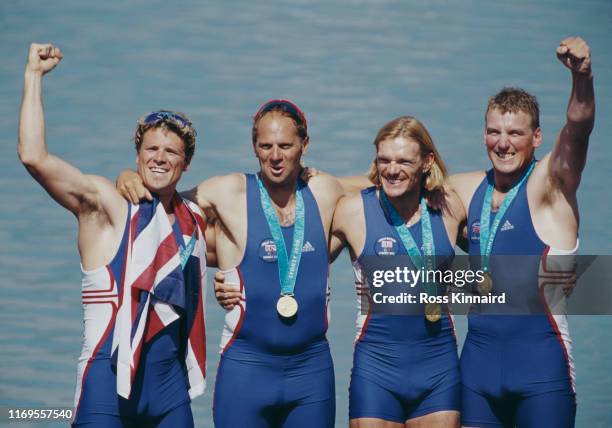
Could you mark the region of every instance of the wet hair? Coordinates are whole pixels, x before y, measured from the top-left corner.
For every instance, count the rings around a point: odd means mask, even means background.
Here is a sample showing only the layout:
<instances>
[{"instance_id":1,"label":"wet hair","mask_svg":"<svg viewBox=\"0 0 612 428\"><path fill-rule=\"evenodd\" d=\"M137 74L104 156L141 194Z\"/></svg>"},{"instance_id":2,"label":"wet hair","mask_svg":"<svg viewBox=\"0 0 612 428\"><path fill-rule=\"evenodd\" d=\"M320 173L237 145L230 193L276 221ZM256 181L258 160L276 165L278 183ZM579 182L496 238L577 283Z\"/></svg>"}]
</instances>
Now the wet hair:
<instances>
[{"instance_id":1,"label":"wet hair","mask_svg":"<svg viewBox=\"0 0 612 428\"><path fill-rule=\"evenodd\" d=\"M521 88L505 87L495 95L489 98L487 109L485 113L485 124L487 115L491 110L495 109L499 110L502 114L523 112L527 114L531 117L532 127L534 130L540 127L539 116L539 105L536 97Z\"/></svg>"},{"instance_id":2,"label":"wet hair","mask_svg":"<svg viewBox=\"0 0 612 428\"><path fill-rule=\"evenodd\" d=\"M439 154L429 133L422 123L415 118L410 116L401 116L389 122L380 129L374 141L374 145L377 153L381 142L386 140L398 138L403 138L415 141L419 144L422 158L432 152L434 159L433 164L428 172L424 174L424 179L422 183L422 188L430 192L436 190L442 190L448 175L446 167ZM368 177L372 183L378 186L381 184L376 160L376 156L368 173Z\"/></svg>"},{"instance_id":3,"label":"wet hair","mask_svg":"<svg viewBox=\"0 0 612 428\"><path fill-rule=\"evenodd\" d=\"M148 130L160 128L174 133L180 137L184 144L186 162L189 163L194 155L197 134L189 118L183 113L167 110L159 110L147 114L141 117L137 122L134 139L135 148L138 153L142 144L143 136Z\"/></svg>"},{"instance_id":4,"label":"wet hair","mask_svg":"<svg viewBox=\"0 0 612 428\"><path fill-rule=\"evenodd\" d=\"M306 117L300 108L291 101L283 99L274 99L269 101L268 101L261 106L253 117L252 136L252 142L254 146L257 142L258 132L258 126L261 119L268 113L278 113L285 117L292 119L296 127L296 131L299 138L303 143L308 137Z\"/></svg>"}]
</instances>

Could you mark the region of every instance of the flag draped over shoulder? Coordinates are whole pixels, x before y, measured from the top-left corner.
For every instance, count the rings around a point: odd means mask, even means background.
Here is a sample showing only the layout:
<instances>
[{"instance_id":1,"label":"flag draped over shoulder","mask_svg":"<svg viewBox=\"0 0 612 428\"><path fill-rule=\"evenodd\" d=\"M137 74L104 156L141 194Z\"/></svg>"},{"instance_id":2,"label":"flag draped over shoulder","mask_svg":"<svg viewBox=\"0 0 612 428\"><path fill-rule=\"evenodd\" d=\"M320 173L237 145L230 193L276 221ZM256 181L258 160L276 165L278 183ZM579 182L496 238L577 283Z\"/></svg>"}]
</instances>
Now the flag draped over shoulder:
<instances>
[{"instance_id":1,"label":"flag draped over shoulder","mask_svg":"<svg viewBox=\"0 0 612 428\"><path fill-rule=\"evenodd\" d=\"M181 263L181 253L167 214L159 199L132 206L129 224L127 252L112 347L117 366L117 393L126 399L130 397L131 388L138 366L143 343L152 338L166 326L180 318L176 308L180 308L185 317L185 328L181 338L190 398L194 398L202 394L205 388L205 363L206 357L203 284L206 284L206 246L203 233L205 224L198 207L190 201L184 200L175 194L172 201L175 219L179 226L184 241L182 247L187 248L183 267Z\"/></svg>"}]
</instances>

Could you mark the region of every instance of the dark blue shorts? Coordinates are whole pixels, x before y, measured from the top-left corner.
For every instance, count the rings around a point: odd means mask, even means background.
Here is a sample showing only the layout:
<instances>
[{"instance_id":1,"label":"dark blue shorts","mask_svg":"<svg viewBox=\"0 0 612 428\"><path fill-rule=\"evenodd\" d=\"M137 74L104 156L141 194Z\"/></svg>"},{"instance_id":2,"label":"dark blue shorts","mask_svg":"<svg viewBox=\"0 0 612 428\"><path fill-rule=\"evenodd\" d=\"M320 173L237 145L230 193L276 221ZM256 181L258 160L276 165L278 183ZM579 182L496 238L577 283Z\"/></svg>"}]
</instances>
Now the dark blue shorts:
<instances>
[{"instance_id":1,"label":"dark blue shorts","mask_svg":"<svg viewBox=\"0 0 612 428\"><path fill-rule=\"evenodd\" d=\"M571 378L569 362L556 336L533 338L525 335L521 338L507 338L503 339L474 333L468 333L461 357L462 395L462 409L461 413L462 425L472 427L518 427L522 428L541 427L568 428L574 427L576 408L575 394Z\"/></svg>"},{"instance_id":2,"label":"dark blue shorts","mask_svg":"<svg viewBox=\"0 0 612 428\"><path fill-rule=\"evenodd\" d=\"M242 352L234 345L221 358L215 386L213 411L215 426L219 428L230 427L272 427L281 426L285 428L318 427L333 427L335 420L335 385L333 365L328 345L325 341L324 346L318 346L302 353L290 355L273 355L248 352Z\"/></svg>"},{"instance_id":3,"label":"dark blue shorts","mask_svg":"<svg viewBox=\"0 0 612 428\"><path fill-rule=\"evenodd\" d=\"M88 415L87 422L79 423L74 423L72 426L76 428L179 428L194 428L194 423L190 403L186 403L173 409L162 415L155 417L128 417L97 413Z\"/></svg>"},{"instance_id":4,"label":"dark blue shorts","mask_svg":"<svg viewBox=\"0 0 612 428\"><path fill-rule=\"evenodd\" d=\"M432 342L423 347L416 344L398 344L358 342L355 347L354 364L351 376L349 414L350 419L363 418L377 418L400 423L416 417L439 411L460 411L460 378L457 351L454 341L445 341L432 346Z\"/></svg>"}]
</instances>

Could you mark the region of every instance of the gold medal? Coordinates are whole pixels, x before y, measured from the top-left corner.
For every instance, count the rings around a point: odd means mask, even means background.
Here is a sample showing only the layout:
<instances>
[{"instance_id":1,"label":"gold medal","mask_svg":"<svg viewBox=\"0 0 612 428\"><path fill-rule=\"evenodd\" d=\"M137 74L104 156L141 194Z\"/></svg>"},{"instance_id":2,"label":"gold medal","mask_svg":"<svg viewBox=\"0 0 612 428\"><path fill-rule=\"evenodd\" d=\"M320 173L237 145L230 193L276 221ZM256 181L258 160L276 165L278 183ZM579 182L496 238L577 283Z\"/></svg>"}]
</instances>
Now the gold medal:
<instances>
[{"instance_id":1,"label":"gold medal","mask_svg":"<svg viewBox=\"0 0 612 428\"><path fill-rule=\"evenodd\" d=\"M441 305L437 303L427 303L425 306L425 316L428 321L433 323L439 321L441 317Z\"/></svg>"},{"instance_id":2,"label":"gold medal","mask_svg":"<svg viewBox=\"0 0 612 428\"><path fill-rule=\"evenodd\" d=\"M491 274L488 272L484 272L484 278L482 282L478 283L477 284L477 288L478 292L482 295L488 295L491 291L493 286L493 282Z\"/></svg>"},{"instance_id":3,"label":"gold medal","mask_svg":"<svg viewBox=\"0 0 612 428\"><path fill-rule=\"evenodd\" d=\"M279 315L284 318L290 318L294 316L297 312L298 308L298 304L296 299L291 295L282 295L277 302L276 308Z\"/></svg>"}]
</instances>

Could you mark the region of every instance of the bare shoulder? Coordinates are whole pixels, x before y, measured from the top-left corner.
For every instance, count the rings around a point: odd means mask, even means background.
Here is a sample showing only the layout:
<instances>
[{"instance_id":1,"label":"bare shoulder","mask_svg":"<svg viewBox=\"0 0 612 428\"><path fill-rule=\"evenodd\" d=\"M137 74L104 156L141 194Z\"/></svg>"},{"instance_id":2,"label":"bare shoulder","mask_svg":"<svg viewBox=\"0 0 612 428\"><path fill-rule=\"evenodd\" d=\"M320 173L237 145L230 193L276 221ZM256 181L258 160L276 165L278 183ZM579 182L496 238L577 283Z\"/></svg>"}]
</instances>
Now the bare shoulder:
<instances>
[{"instance_id":1,"label":"bare shoulder","mask_svg":"<svg viewBox=\"0 0 612 428\"><path fill-rule=\"evenodd\" d=\"M444 205L448 208L444 212L444 216L449 216L460 222L466 219L466 210L462 201L458 193L453 186L449 185L444 185L444 191L446 204Z\"/></svg>"},{"instance_id":2,"label":"bare shoulder","mask_svg":"<svg viewBox=\"0 0 612 428\"><path fill-rule=\"evenodd\" d=\"M246 179L244 174L240 173L231 173L231 174L216 176L209 178L201 182L198 187L208 191L216 190L220 192L245 190L246 186Z\"/></svg>"},{"instance_id":3,"label":"bare shoulder","mask_svg":"<svg viewBox=\"0 0 612 428\"><path fill-rule=\"evenodd\" d=\"M551 173L562 168L553 164L559 161L554 158L551 153L548 153L536 163L527 183L527 190L530 202L534 207L550 206L556 209L563 209L567 208L574 210L576 195L575 189L564 185L564 178L558 174Z\"/></svg>"},{"instance_id":4,"label":"bare shoulder","mask_svg":"<svg viewBox=\"0 0 612 428\"><path fill-rule=\"evenodd\" d=\"M115 183L114 183L106 177L88 174L86 174L86 177L93 182L95 186L100 190L104 189L109 190L114 190L116 194L120 196L117 191L115 187Z\"/></svg>"},{"instance_id":5,"label":"bare shoulder","mask_svg":"<svg viewBox=\"0 0 612 428\"><path fill-rule=\"evenodd\" d=\"M331 186L333 190L342 189L338 180L336 177L328 173L320 171L317 175L309 179L308 183L311 188L316 189L322 189Z\"/></svg>"},{"instance_id":6,"label":"bare shoulder","mask_svg":"<svg viewBox=\"0 0 612 428\"><path fill-rule=\"evenodd\" d=\"M454 174L449 177L448 182L463 204L464 208L467 210L472 197L478 186L486 175L485 171L476 171L472 172Z\"/></svg>"},{"instance_id":7,"label":"bare shoulder","mask_svg":"<svg viewBox=\"0 0 612 428\"><path fill-rule=\"evenodd\" d=\"M485 171L472 171L474 172L469 172L454 174L450 176L448 181L450 185L453 189L459 193L467 188L471 188L474 190L482 180L486 174Z\"/></svg>"},{"instance_id":8,"label":"bare shoulder","mask_svg":"<svg viewBox=\"0 0 612 428\"><path fill-rule=\"evenodd\" d=\"M363 205L362 201L361 194L351 193L340 198L337 205L336 209L335 218L343 216L350 217L360 214L363 210Z\"/></svg>"},{"instance_id":9,"label":"bare shoulder","mask_svg":"<svg viewBox=\"0 0 612 428\"><path fill-rule=\"evenodd\" d=\"M364 221L363 203L360 194L351 193L340 198L336 206L333 217L333 228L334 233L340 233L346 238L348 238L358 231L364 228L365 224L361 225Z\"/></svg>"},{"instance_id":10,"label":"bare shoulder","mask_svg":"<svg viewBox=\"0 0 612 428\"><path fill-rule=\"evenodd\" d=\"M549 192L554 189L550 187L561 187L559 186L554 186L555 184L553 178L550 173L551 153L549 152L535 164L529 180L530 187L533 187L536 183L536 187L540 188L541 192Z\"/></svg>"},{"instance_id":11,"label":"bare shoulder","mask_svg":"<svg viewBox=\"0 0 612 428\"><path fill-rule=\"evenodd\" d=\"M212 177L203 181L195 188L186 193L186 197L197 203L203 210L216 205L221 204L225 201L230 199L235 200L236 196L245 193L246 189L246 179L244 174L238 173L233 173L225 175Z\"/></svg>"},{"instance_id":12,"label":"bare shoulder","mask_svg":"<svg viewBox=\"0 0 612 428\"><path fill-rule=\"evenodd\" d=\"M319 171L319 174L309 179L308 184L318 203L325 203L334 206L342 196L344 192L340 183L333 175Z\"/></svg>"}]
</instances>

